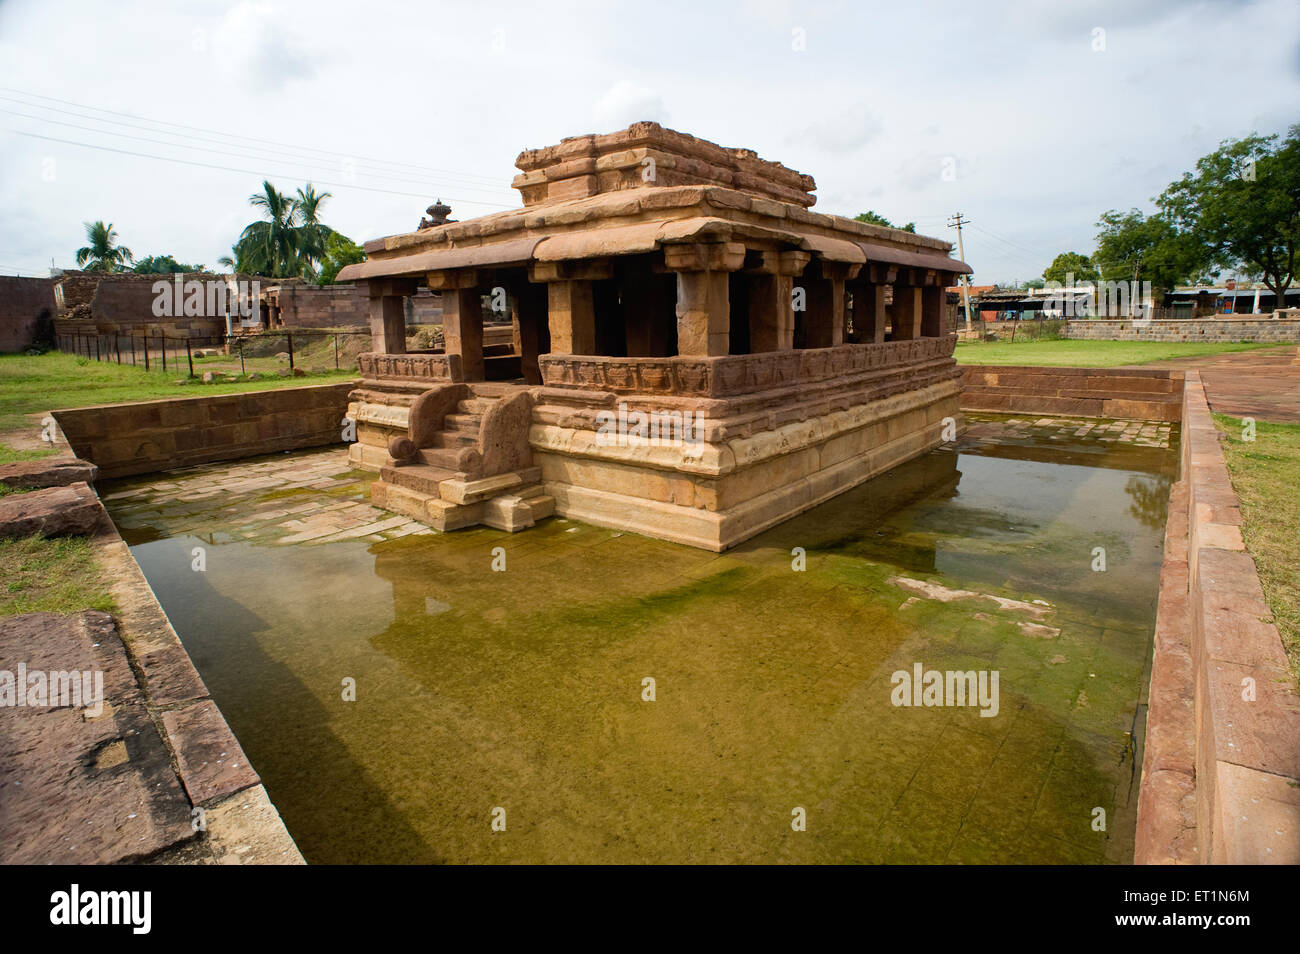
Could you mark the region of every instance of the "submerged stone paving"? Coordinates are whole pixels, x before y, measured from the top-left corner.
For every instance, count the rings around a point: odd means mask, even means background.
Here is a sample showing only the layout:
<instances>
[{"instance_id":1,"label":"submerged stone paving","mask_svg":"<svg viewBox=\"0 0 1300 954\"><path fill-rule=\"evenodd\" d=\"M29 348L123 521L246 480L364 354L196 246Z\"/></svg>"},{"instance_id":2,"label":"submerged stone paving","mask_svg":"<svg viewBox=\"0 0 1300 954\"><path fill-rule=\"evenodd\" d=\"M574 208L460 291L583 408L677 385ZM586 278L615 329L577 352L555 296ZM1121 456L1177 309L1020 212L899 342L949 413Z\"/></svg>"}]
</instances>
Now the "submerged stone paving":
<instances>
[{"instance_id":1,"label":"submerged stone paving","mask_svg":"<svg viewBox=\"0 0 1300 954\"><path fill-rule=\"evenodd\" d=\"M969 413L966 418L973 423L972 430L977 435L992 432L1002 439L1031 439L1068 442L1074 445L1098 442L1112 442L1122 445L1168 449L1174 426L1170 423L1082 418L1039 417L1033 418L1014 417L1005 418ZM986 428L973 426L983 422L993 422L993 426Z\"/></svg>"},{"instance_id":2,"label":"submerged stone paving","mask_svg":"<svg viewBox=\"0 0 1300 954\"><path fill-rule=\"evenodd\" d=\"M369 504L367 491L375 475L351 469L346 449L333 449L192 468L167 474L164 480L146 479L106 488L101 499L113 510L115 521L130 540L130 532L164 519L181 532L200 532L220 521L222 540L242 539L257 543L320 544L356 538L372 542L434 531L408 517L399 517Z\"/></svg>"}]
</instances>

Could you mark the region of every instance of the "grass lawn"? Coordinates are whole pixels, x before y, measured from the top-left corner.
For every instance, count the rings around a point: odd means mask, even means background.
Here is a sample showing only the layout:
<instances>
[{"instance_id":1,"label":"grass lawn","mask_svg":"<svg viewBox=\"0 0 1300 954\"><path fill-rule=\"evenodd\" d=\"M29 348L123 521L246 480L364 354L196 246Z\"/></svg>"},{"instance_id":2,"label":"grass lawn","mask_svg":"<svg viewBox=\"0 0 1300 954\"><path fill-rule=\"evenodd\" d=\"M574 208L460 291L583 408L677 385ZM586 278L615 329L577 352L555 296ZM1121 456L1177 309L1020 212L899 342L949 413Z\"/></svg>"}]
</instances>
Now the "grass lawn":
<instances>
[{"instance_id":1,"label":"grass lawn","mask_svg":"<svg viewBox=\"0 0 1300 954\"><path fill-rule=\"evenodd\" d=\"M44 538L34 536L0 541L0 617L40 611L68 614L87 609L113 611L114 603L109 593L109 583L95 559L90 541L83 537Z\"/></svg>"},{"instance_id":2,"label":"grass lawn","mask_svg":"<svg viewBox=\"0 0 1300 954\"><path fill-rule=\"evenodd\" d=\"M956 357L959 364L1083 367L1108 367L1152 363L1171 359L1203 356L1221 353L1254 350L1277 345L1248 343L1177 343L1077 340L1060 339L1018 342L957 342Z\"/></svg>"},{"instance_id":3,"label":"grass lawn","mask_svg":"<svg viewBox=\"0 0 1300 954\"><path fill-rule=\"evenodd\" d=\"M276 376L253 381L224 382L205 385L196 380L178 384L184 374L171 369L167 374L57 353L36 356L0 355L0 435L30 426L28 415L56 409L166 398L272 389L342 381L357 378L357 371L331 371L284 378Z\"/></svg>"},{"instance_id":4,"label":"grass lawn","mask_svg":"<svg viewBox=\"0 0 1300 954\"><path fill-rule=\"evenodd\" d=\"M0 465L36 460L53 454L58 451L54 448L32 449L16 449L0 444Z\"/></svg>"},{"instance_id":5,"label":"grass lawn","mask_svg":"<svg viewBox=\"0 0 1300 954\"><path fill-rule=\"evenodd\" d=\"M1225 436L1222 445L1233 486L1241 500L1245 543L1256 564L1264 591L1295 675L1300 680L1300 576L1296 569L1300 564L1300 499L1295 492L1300 483L1300 424L1257 422L1254 442L1244 442L1242 420L1226 415L1214 414L1215 423Z\"/></svg>"}]
</instances>

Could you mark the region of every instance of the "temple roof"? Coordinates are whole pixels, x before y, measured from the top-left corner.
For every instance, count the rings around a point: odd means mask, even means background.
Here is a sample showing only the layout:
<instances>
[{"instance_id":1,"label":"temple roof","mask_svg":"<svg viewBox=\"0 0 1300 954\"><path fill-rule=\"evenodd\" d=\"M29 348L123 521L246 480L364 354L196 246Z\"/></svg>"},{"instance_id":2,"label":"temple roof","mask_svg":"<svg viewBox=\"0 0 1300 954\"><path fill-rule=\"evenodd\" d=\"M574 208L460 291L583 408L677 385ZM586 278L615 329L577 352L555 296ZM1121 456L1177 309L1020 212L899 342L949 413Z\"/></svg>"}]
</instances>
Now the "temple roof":
<instances>
[{"instance_id":1,"label":"temple roof","mask_svg":"<svg viewBox=\"0 0 1300 954\"><path fill-rule=\"evenodd\" d=\"M813 179L776 163L759 159L749 150L728 149L645 122L611 135L574 137L550 148L523 152L516 163L524 172L514 180L525 200L525 207L366 242L367 261L348 266L339 273L338 281L418 276L431 271L459 268L520 266L539 261L568 261L652 252L668 243L736 241L805 250L829 260L853 263L877 262L968 274L972 268L950 256L952 245L946 241L809 210ZM654 168L654 181L646 181L641 170Z\"/></svg>"}]
</instances>

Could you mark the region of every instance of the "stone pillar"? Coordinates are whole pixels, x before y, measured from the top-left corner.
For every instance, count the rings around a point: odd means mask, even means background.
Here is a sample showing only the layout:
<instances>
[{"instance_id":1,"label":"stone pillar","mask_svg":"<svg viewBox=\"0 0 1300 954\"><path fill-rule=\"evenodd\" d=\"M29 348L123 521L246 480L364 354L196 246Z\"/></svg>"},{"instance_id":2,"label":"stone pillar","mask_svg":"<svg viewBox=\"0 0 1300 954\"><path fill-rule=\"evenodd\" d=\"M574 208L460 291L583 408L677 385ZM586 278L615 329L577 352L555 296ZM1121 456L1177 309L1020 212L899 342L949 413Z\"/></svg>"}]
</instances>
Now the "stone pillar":
<instances>
[{"instance_id":1,"label":"stone pillar","mask_svg":"<svg viewBox=\"0 0 1300 954\"><path fill-rule=\"evenodd\" d=\"M372 350L377 353L392 354L406 354L405 335L406 328L404 298L416 291L416 280L382 279L366 282L366 290L372 338ZM268 329L271 317L268 307Z\"/></svg>"},{"instance_id":2,"label":"stone pillar","mask_svg":"<svg viewBox=\"0 0 1300 954\"><path fill-rule=\"evenodd\" d=\"M516 281L508 286L512 308L516 347L520 356L521 372L527 384L534 385L541 383L537 356L549 349L549 336L545 334L548 310L548 295L546 289L525 281Z\"/></svg>"},{"instance_id":3,"label":"stone pillar","mask_svg":"<svg viewBox=\"0 0 1300 954\"><path fill-rule=\"evenodd\" d=\"M798 251L761 251L749 254L756 263L746 268L746 272L752 272L750 295L750 351L754 353L793 349L794 318L792 299L794 278L802 273L811 257L809 253Z\"/></svg>"},{"instance_id":4,"label":"stone pillar","mask_svg":"<svg viewBox=\"0 0 1300 954\"><path fill-rule=\"evenodd\" d=\"M471 269L429 273L428 287L442 293L443 331L446 353L460 355L463 381L483 381L485 374L483 351L483 321L481 295L478 289L478 274Z\"/></svg>"},{"instance_id":5,"label":"stone pillar","mask_svg":"<svg viewBox=\"0 0 1300 954\"><path fill-rule=\"evenodd\" d=\"M806 288L807 310L804 317L806 347L811 348L831 347L843 344L847 314L845 300L845 281L856 277L861 265L821 260L818 264L818 273L808 277L800 283Z\"/></svg>"},{"instance_id":6,"label":"stone pillar","mask_svg":"<svg viewBox=\"0 0 1300 954\"><path fill-rule=\"evenodd\" d=\"M892 322L892 340L910 340L920 337L922 309L921 301L922 289L913 277L911 269L900 269L898 278L893 287Z\"/></svg>"},{"instance_id":7,"label":"stone pillar","mask_svg":"<svg viewBox=\"0 0 1300 954\"><path fill-rule=\"evenodd\" d=\"M864 274L867 280L853 288L853 323L858 342L879 344L884 342L888 315L885 301L887 285L893 284L897 277L897 269L888 265L872 264L865 267Z\"/></svg>"},{"instance_id":8,"label":"stone pillar","mask_svg":"<svg viewBox=\"0 0 1300 954\"><path fill-rule=\"evenodd\" d=\"M550 338L550 352L556 354L595 354L596 330L592 281L611 278L612 272L608 262L578 262L537 263L530 268L530 281L547 283L548 319Z\"/></svg>"},{"instance_id":9,"label":"stone pillar","mask_svg":"<svg viewBox=\"0 0 1300 954\"><path fill-rule=\"evenodd\" d=\"M720 356L729 354L730 328L730 313L728 289L728 273L740 269L744 262L745 248L739 243L668 245L664 247L665 262L668 269L677 273L677 299L676 310L678 337L678 354L684 356Z\"/></svg>"},{"instance_id":10,"label":"stone pillar","mask_svg":"<svg viewBox=\"0 0 1300 954\"><path fill-rule=\"evenodd\" d=\"M926 337L942 337L946 333L944 317L945 317L946 290L936 277L932 283L927 283L922 290L922 305L921 336Z\"/></svg>"}]
</instances>

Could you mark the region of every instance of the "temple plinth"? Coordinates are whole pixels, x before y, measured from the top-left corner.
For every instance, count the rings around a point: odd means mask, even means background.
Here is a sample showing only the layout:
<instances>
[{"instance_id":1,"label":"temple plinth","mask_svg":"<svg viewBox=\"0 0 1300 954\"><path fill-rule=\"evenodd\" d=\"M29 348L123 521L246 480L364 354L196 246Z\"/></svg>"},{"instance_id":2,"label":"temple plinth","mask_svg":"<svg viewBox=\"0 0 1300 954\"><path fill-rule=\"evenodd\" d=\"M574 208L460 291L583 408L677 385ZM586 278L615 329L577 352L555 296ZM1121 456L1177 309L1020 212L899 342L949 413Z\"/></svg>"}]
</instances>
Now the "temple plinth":
<instances>
[{"instance_id":1,"label":"temple plinth","mask_svg":"<svg viewBox=\"0 0 1300 954\"><path fill-rule=\"evenodd\" d=\"M362 381L349 412L359 425L353 463L380 471L375 502L447 530L477 522L516 531L551 513L722 551L942 442L947 418L961 428L952 312L943 290L969 269L945 241L814 212L813 179L742 149L728 149L645 122L608 135L576 137L518 156L523 208L367 242L368 261L345 268L339 278L368 285L375 351L361 356ZM443 295L444 348L405 354L401 297L422 284Z\"/></svg>"}]
</instances>

